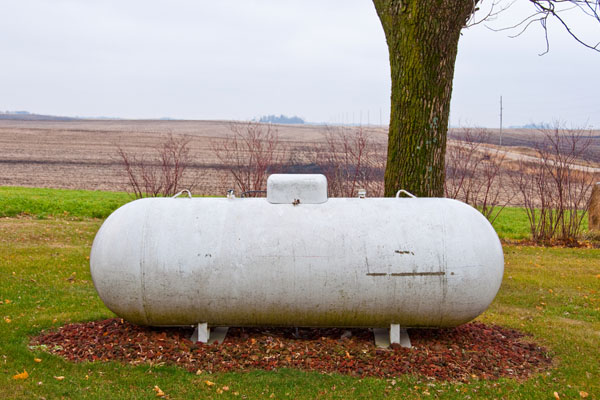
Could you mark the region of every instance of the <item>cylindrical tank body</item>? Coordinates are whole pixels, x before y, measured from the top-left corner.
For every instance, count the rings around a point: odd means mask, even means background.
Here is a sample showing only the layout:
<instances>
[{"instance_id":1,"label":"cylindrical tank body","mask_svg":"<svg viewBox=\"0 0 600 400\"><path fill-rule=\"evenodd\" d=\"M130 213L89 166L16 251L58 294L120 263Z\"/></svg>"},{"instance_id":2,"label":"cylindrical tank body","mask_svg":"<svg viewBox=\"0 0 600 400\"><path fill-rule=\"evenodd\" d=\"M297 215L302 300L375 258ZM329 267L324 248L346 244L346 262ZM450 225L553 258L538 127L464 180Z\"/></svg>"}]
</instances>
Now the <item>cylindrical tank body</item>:
<instances>
[{"instance_id":1,"label":"cylindrical tank body","mask_svg":"<svg viewBox=\"0 0 600 400\"><path fill-rule=\"evenodd\" d=\"M500 287L504 266L502 247L493 228L478 211L459 201L437 198L332 198L321 204L273 204L262 198L236 199L214 198L173 199L155 198L134 201L118 209L104 222L94 241L90 261L93 281L102 300L116 314L137 324L160 326L187 325L205 322L213 326L293 326L384 327L393 323L408 327L452 327L472 320L488 307Z\"/></svg>"}]
</instances>

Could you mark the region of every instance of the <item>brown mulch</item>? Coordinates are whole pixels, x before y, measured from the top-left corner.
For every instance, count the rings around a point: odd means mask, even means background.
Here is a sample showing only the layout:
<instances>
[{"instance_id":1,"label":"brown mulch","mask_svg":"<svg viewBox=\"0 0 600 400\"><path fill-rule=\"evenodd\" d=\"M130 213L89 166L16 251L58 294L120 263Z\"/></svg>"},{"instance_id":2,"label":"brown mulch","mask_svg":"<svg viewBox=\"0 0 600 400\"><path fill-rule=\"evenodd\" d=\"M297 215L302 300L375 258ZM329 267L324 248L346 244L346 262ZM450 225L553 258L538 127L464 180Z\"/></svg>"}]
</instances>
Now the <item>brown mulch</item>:
<instances>
[{"instance_id":1,"label":"brown mulch","mask_svg":"<svg viewBox=\"0 0 600 400\"><path fill-rule=\"evenodd\" d=\"M295 328L230 328L223 344L206 345L201 343L194 344L189 339L193 330L184 328L153 328L137 326L119 318L100 321L65 325L56 331L43 333L32 339L32 345L46 345L49 351L72 361L104 361L115 360L128 363L175 364L194 372L199 370L209 372L244 371L253 369L274 370L280 368L295 368L303 370L347 374L357 376L394 377L405 374L416 374L440 380L496 379L503 377L522 379L550 368L552 361L545 348L523 341L524 334L512 329L478 323L469 323L453 329L408 329L413 348L407 349L394 345L391 350L375 348L372 332L367 329L326 329L300 328L297 337Z\"/></svg>"}]
</instances>

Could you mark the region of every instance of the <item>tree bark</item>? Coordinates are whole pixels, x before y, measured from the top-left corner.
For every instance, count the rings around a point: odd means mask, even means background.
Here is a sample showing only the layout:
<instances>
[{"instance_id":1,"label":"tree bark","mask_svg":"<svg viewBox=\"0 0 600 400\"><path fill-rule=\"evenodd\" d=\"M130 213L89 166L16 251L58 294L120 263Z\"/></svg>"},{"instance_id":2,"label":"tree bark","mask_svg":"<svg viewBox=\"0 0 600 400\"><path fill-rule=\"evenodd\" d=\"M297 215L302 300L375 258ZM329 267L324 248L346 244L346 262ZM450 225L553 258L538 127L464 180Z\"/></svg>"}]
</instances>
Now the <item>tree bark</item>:
<instances>
[{"instance_id":1,"label":"tree bark","mask_svg":"<svg viewBox=\"0 0 600 400\"><path fill-rule=\"evenodd\" d=\"M589 230L594 231L600 232L600 181L594 185L589 201L588 216L588 226Z\"/></svg>"},{"instance_id":2,"label":"tree bark","mask_svg":"<svg viewBox=\"0 0 600 400\"><path fill-rule=\"evenodd\" d=\"M444 193L445 165L444 161L454 69L460 33L478 0L373 0L387 39L391 69L391 112L388 145L388 155L385 176L385 196L392 196L400 189L404 189L418 196L427 197L442 197Z\"/></svg>"}]
</instances>

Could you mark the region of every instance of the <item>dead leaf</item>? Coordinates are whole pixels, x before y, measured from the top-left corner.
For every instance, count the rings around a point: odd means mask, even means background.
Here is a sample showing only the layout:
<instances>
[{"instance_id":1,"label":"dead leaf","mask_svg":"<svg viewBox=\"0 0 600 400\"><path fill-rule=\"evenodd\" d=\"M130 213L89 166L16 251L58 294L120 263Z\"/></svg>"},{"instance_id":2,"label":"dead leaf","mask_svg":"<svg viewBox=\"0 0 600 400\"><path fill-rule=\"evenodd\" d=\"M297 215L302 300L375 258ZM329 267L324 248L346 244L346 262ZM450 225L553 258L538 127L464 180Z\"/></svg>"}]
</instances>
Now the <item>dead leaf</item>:
<instances>
[{"instance_id":1,"label":"dead leaf","mask_svg":"<svg viewBox=\"0 0 600 400\"><path fill-rule=\"evenodd\" d=\"M42 359L38 358L34 358L34 362L39 363L43 362L42 361Z\"/></svg>"},{"instance_id":2,"label":"dead leaf","mask_svg":"<svg viewBox=\"0 0 600 400\"><path fill-rule=\"evenodd\" d=\"M233 330L228 343L217 350L209 346L193 344L187 340L188 331L154 330L139 327L117 318L107 320L63 325L57 332L38 337L39 343L47 346L58 354L72 361L120 360L126 362L149 362L156 366L168 361L189 368L197 374L197 384L206 389L226 391L225 386L205 380L216 377L208 373L237 371L246 368L271 370L286 367L378 377L398 376L413 371L442 381L469 378L486 380L504 377L527 377L536 372L546 370L552 361L542 346L520 343L522 334L518 331L480 323L466 324L452 330L451 336L427 330L427 340L422 349L408 353L396 350L387 352L375 350L370 333L357 330L341 347L339 340L342 330L332 330L331 334L317 329L305 329L303 339L288 340L285 330L270 329L266 331L251 328L246 332ZM428 391L431 399L437 392L419 384L417 393L423 397L422 391ZM516 370L512 361L524 359L528 362ZM450 368L444 364L465 366L459 369ZM390 388L399 385L390 378ZM530 321L532 314L523 317ZM268 397L271 393L265 392L264 397Z\"/></svg>"},{"instance_id":3,"label":"dead leaf","mask_svg":"<svg viewBox=\"0 0 600 400\"><path fill-rule=\"evenodd\" d=\"M24 372L17 374L13 376L13 379L17 380L21 380L26 379L30 376L29 375L25 369Z\"/></svg>"},{"instance_id":4,"label":"dead leaf","mask_svg":"<svg viewBox=\"0 0 600 400\"><path fill-rule=\"evenodd\" d=\"M207 380L203 382L208 386L212 386L216 384L215 383L211 381Z\"/></svg>"},{"instance_id":5,"label":"dead leaf","mask_svg":"<svg viewBox=\"0 0 600 400\"><path fill-rule=\"evenodd\" d=\"M223 386L222 389L224 391L229 391L230 388L227 386Z\"/></svg>"},{"instance_id":6,"label":"dead leaf","mask_svg":"<svg viewBox=\"0 0 600 400\"><path fill-rule=\"evenodd\" d=\"M11 323L12 322L10 318L8 317L4 317L4 321L7 323Z\"/></svg>"},{"instance_id":7,"label":"dead leaf","mask_svg":"<svg viewBox=\"0 0 600 400\"><path fill-rule=\"evenodd\" d=\"M590 395L588 393L584 391L580 391L579 394L581 398L586 398Z\"/></svg>"},{"instance_id":8,"label":"dead leaf","mask_svg":"<svg viewBox=\"0 0 600 400\"><path fill-rule=\"evenodd\" d=\"M217 394L222 394L223 392L223 390L219 388L217 388L216 391Z\"/></svg>"},{"instance_id":9,"label":"dead leaf","mask_svg":"<svg viewBox=\"0 0 600 400\"><path fill-rule=\"evenodd\" d=\"M59 381L61 381L65 379L65 377L63 376L54 376L55 379Z\"/></svg>"},{"instance_id":10,"label":"dead leaf","mask_svg":"<svg viewBox=\"0 0 600 400\"><path fill-rule=\"evenodd\" d=\"M165 394L159 387L155 385L153 390L156 392L156 397L164 397L165 395Z\"/></svg>"},{"instance_id":11,"label":"dead leaf","mask_svg":"<svg viewBox=\"0 0 600 400\"><path fill-rule=\"evenodd\" d=\"M559 396L558 392L555 391L553 394L555 398L555 399L560 400L560 396Z\"/></svg>"}]
</instances>

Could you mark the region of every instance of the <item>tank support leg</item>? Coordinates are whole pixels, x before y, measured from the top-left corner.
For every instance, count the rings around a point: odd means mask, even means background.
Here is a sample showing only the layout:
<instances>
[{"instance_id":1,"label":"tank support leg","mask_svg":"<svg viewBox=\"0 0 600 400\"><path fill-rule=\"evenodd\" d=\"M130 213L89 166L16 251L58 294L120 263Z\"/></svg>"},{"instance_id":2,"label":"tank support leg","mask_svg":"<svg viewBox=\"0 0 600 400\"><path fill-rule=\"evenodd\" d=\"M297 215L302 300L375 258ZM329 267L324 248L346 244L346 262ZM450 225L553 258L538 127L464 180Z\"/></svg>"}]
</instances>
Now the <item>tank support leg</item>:
<instances>
[{"instance_id":1,"label":"tank support leg","mask_svg":"<svg viewBox=\"0 0 600 400\"><path fill-rule=\"evenodd\" d=\"M388 348L392 344L400 344L401 347L411 348L410 338L407 332L406 328L401 328L399 324L391 324L389 330L382 328L377 328L373 329L375 341L376 346L382 348Z\"/></svg>"},{"instance_id":2,"label":"tank support leg","mask_svg":"<svg viewBox=\"0 0 600 400\"><path fill-rule=\"evenodd\" d=\"M193 334L190 339L191 341L195 343L197 342L208 343L210 334L210 327L209 329L207 323L199 323L196 327Z\"/></svg>"},{"instance_id":3,"label":"tank support leg","mask_svg":"<svg viewBox=\"0 0 600 400\"><path fill-rule=\"evenodd\" d=\"M216 327L212 329L211 328L210 336L208 342L208 344L212 344L216 342L220 344L222 344L226 336L227 332L229 328L227 327Z\"/></svg>"},{"instance_id":4,"label":"tank support leg","mask_svg":"<svg viewBox=\"0 0 600 400\"><path fill-rule=\"evenodd\" d=\"M229 327L221 327L209 328L206 323L199 323L196 327L193 334L190 339L193 343L200 342L210 344L217 342L220 344L222 344L226 336Z\"/></svg>"},{"instance_id":5,"label":"tank support leg","mask_svg":"<svg viewBox=\"0 0 600 400\"><path fill-rule=\"evenodd\" d=\"M412 347L408 333L406 328L401 328L399 324L390 324L390 343L395 344L400 344L401 347L410 348Z\"/></svg>"}]
</instances>

